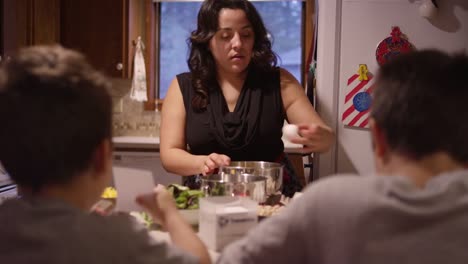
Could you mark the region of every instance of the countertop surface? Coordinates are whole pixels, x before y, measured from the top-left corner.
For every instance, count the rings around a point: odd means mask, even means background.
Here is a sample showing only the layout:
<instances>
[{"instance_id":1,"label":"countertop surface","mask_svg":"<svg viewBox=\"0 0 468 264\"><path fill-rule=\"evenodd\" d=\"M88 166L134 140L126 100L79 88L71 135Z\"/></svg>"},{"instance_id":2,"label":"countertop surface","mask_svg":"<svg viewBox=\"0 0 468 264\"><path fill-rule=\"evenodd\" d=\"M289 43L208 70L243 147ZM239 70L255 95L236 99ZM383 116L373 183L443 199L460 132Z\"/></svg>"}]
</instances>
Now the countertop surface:
<instances>
[{"instance_id":1,"label":"countertop surface","mask_svg":"<svg viewBox=\"0 0 468 264\"><path fill-rule=\"evenodd\" d=\"M152 150L159 151L159 144L160 142L159 137L130 136L119 136L117 137L113 137L113 141L115 148L119 150L124 149L133 149ZM304 152L301 145L295 144L292 143L283 138L285 148L285 152L291 154L309 154L306 152Z\"/></svg>"},{"instance_id":2,"label":"countertop surface","mask_svg":"<svg viewBox=\"0 0 468 264\"><path fill-rule=\"evenodd\" d=\"M154 150L159 151L159 144L160 142L159 137L154 137L134 136L120 136L116 137L113 137L113 141L115 149L139 149Z\"/></svg>"}]
</instances>

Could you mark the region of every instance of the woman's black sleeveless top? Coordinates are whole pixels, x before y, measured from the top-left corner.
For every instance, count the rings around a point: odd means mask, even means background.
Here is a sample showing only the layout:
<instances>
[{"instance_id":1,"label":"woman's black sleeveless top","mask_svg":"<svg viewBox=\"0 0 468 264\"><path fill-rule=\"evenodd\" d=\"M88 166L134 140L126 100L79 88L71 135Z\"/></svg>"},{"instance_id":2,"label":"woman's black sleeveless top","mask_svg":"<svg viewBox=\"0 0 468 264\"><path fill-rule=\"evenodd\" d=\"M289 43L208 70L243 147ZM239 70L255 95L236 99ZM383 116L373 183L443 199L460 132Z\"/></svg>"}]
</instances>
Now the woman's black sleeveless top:
<instances>
[{"instance_id":1,"label":"woman's black sleeveless top","mask_svg":"<svg viewBox=\"0 0 468 264\"><path fill-rule=\"evenodd\" d=\"M282 154L285 148L281 139L282 133L282 128L285 117L281 94L279 69L269 73L255 73L251 71L247 77L233 112L229 111L226 101L219 86L209 88L209 102L205 111L195 111L192 106L192 100L196 91L192 88L190 72L177 75L177 79L181 90L186 112L186 119L185 136L189 152L196 155L207 155L211 153L225 154L230 157L232 161L276 161Z\"/></svg>"}]
</instances>

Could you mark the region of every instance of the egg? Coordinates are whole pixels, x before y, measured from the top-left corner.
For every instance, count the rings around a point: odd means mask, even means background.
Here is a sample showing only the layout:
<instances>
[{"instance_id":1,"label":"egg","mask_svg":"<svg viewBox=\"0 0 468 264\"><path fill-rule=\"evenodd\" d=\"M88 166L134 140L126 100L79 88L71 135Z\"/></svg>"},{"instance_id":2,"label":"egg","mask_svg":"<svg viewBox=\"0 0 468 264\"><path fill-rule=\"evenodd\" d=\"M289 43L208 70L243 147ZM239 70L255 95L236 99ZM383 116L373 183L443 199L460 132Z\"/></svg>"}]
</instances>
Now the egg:
<instances>
[{"instance_id":1,"label":"egg","mask_svg":"<svg viewBox=\"0 0 468 264\"><path fill-rule=\"evenodd\" d=\"M299 136L298 131L299 133L299 129L297 125L290 124L286 124L288 125L283 126L282 132L286 139L290 140L291 139Z\"/></svg>"}]
</instances>

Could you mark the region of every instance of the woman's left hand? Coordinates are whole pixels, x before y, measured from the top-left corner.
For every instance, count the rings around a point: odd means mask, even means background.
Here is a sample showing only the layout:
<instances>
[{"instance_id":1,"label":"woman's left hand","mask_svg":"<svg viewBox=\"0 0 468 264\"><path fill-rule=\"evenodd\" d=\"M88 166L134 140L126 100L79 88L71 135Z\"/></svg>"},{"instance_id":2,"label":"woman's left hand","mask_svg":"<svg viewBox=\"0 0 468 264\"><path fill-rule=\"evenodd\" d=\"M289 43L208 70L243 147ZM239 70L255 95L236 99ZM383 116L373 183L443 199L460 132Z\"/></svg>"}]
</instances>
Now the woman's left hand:
<instances>
[{"instance_id":1,"label":"woman's left hand","mask_svg":"<svg viewBox=\"0 0 468 264\"><path fill-rule=\"evenodd\" d=\"M315 124L298 124L299 132L300 136L292 138L290 140L292 143L304 145L303 152L325 152L329 150L333 142L334 138L334 134L330 128Z\"/></svg>"}]
</instances>

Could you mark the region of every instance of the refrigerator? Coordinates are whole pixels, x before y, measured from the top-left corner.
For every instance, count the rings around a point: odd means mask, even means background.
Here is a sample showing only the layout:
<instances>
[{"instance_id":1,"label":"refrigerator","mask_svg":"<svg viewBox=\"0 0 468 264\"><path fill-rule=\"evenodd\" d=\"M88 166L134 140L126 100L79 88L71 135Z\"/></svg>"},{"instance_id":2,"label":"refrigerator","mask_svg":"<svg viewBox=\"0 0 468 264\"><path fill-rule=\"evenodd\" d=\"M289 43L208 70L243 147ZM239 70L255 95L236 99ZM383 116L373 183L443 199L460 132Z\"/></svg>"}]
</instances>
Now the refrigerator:
<instances>
[{"instance_id":1,"label":"refrigerator","mask_svg":"<svg viewBox=\"0 0 468 264\"><path fill-rule=\"evenodd\" d=\"M468 0L318 0L317 66L317 111L336 132L336 143L332 150L327 153L319 155L316 173L321 177L337 173L347 173L370 174L374 173L374 162L369 132L367 128L350 127L343 124L342 115L346 111L345 100L349 88L348 80L357 73L361 64L366 64L369 73L375 74L379 66L376 59L376 51L380 42L391 36L392 28L399 27L400 31L417 50L433 48L452 53L459 52L468 53ZM434 16L429 18L424 16L420 6L429 2L435 3L438 7Z\"/></svg>"}]
</instances>

